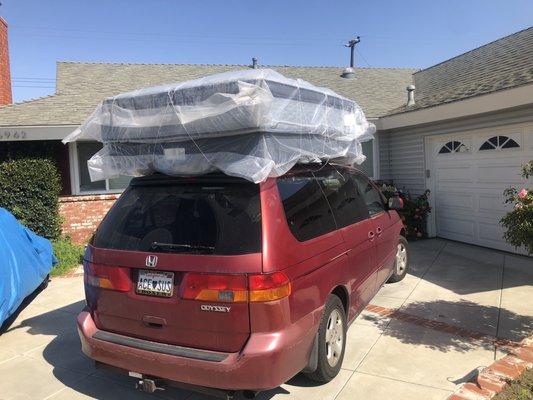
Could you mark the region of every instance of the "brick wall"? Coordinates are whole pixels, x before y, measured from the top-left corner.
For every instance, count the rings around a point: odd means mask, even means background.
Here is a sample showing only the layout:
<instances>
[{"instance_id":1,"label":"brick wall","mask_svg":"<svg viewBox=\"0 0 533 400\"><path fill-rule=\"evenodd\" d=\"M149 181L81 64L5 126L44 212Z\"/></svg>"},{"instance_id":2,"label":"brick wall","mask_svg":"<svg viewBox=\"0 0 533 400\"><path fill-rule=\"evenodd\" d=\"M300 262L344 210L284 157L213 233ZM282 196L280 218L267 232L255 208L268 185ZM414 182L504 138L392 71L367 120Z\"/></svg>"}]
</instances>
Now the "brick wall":
<instances>
[{"instance_id":1,"label":"brick wall","mask_svg":"<svg viewBox=\"0 0 533 400\"><path fill-rule=\"evenodd\" d=\"M12 92L10 70L9 58L8 41L8 29L7 22L0 16L0 106L12 103Z\"/></svg>"},{"instance_id":2,"label":"brick wall","mask_svg":"<svg viewBox=\"0 0 533 400\"><path fill-rule=\"evenodd\" d=\"M61 216L63 217L62 232L65 235L69 235L75 243L86 244L104 216L119 196L119 194L111 194L109 195L98 195L76 196L60 197L59 203Z\"/></svg>"}]
</instances>

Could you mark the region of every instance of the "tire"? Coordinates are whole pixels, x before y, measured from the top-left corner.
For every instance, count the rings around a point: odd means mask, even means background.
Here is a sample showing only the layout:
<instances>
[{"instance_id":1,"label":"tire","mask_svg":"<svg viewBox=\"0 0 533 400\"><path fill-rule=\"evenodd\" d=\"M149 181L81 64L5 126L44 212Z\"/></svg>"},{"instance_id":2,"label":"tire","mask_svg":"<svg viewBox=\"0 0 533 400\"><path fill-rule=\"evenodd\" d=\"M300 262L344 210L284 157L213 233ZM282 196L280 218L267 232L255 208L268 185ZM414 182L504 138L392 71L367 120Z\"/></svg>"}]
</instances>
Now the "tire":
<instances>
[{"instance_id":1,"label":"tire","mask_svg":"<svg viewBox=\"0 0 533 400\"><path fill-rule=\"evenodd\" d=\"M347 327L345 311L341 300L335 295L330 295L327 300L319 327L318 334L318 352L317 369L313 372L304 374L311 380L322 383L326 383L332 380L339 372L341 368L344 356L346 341L346 335ZM336 330L333 326L337 326Z\"/></svg>"},{"instance_id":2,"label":"tire","mask_svg":"<svg viewBox=\"0 0 533 400\"><path fill-rule=\"evenodd\" d=\"M396 257L392 274L387 282L390 283L394 283L403 280L408 270L409 264L409 249L407 240L402 236L400 236L398 241Z\"/></svg>"}]
</instances>

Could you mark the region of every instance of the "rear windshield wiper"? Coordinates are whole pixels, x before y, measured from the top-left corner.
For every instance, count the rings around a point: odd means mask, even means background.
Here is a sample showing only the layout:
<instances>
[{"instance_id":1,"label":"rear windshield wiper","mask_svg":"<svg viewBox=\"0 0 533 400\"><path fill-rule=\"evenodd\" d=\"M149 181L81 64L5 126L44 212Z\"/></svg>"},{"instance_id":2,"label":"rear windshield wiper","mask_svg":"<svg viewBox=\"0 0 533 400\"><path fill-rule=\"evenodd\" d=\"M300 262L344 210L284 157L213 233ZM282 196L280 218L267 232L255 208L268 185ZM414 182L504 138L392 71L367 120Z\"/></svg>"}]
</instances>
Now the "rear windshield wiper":
<instances>
[{"instance_id":1,"label":"rear windshield wiper","mask_svg":"<svg viewBox=\"0 0 533 400\"><path fill-rule=\"evenodd\" d=\"M179 249L200 250L205 250L214 251L215 247L213 246L192 245L188 244L166 243L156 242L152 242L151 247L151 249Z\"/></svg>"}]
</instances>

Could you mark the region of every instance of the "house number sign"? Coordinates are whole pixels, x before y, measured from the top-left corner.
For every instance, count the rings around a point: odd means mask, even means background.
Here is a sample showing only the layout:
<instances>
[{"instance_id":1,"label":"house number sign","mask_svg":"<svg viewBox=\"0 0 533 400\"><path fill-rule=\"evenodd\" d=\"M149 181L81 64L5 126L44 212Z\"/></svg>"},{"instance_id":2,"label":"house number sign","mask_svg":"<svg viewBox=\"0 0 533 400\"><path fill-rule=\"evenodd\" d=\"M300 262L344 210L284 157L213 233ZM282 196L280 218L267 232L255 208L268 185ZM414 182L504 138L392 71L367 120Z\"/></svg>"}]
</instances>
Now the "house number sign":
<instances>
[{"instance_id":1,"label":"house number sign","mask_svg":"<svg viewBox=\"0 0 533 400\"><path fill-rule=\"evenodd\" d=\"M4 131L0 131L0 140L14 140L25 139L27 136L27 132L22 130L2 130Z\"/></svg>"}]
</instances>

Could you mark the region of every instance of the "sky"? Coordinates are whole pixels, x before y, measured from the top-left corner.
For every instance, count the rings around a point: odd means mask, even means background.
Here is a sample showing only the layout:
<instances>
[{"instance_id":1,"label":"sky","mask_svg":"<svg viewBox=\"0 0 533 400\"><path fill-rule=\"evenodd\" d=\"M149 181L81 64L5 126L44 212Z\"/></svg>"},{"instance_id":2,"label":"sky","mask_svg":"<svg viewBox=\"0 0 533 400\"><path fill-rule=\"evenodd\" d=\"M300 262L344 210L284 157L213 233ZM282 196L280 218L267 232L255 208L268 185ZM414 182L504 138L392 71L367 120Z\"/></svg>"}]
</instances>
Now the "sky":
<instances>
[{"instance_id":1,"label":"sky","mask_svg":"<svg viewBox=\"0 0 533 400\"><path fill-rule=\"evenodd\" d=\"M350 50L343 46L351 37L360 36L362 41L357 45L356 64L362 67L404 67L425 68L499 38L533 25L533 0L460 0L432 1L425 0L307 1L202 0L188 1L150 0L79 1L71 0L1 0L0 14L9 24L9 39L14 98L17 102L54 93L56 61L159 63L250 64L252 56L264 65L348 66Z\"/></svg>"}]
</instances>

